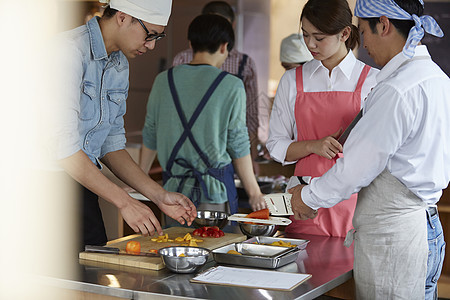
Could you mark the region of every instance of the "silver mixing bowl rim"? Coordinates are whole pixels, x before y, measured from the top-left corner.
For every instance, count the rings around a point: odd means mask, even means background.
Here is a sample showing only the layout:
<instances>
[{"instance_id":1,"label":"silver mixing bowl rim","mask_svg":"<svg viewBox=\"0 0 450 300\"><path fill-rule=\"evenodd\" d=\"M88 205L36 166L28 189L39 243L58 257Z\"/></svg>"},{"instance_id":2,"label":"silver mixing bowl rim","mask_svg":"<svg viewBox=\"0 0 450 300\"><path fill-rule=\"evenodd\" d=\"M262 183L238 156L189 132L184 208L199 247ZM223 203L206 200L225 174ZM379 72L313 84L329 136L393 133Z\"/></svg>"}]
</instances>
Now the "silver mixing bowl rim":
<instances>
[{"instance_id":1,"label":"silver mixing bowl rim","mask_svg":"<svg viewBox=\"0 0 450 300\"><path fill-rule=\"evenodd\" d=\"M221 211L209 210L197 210L197 216L198 218L198 214L201 212L209 212L213 213L224 214L226 219L227 217L228 219L229 214L226 212Z\"/></svg>"},{"instance_id":2,"label":"silver mixing bowl rim","mask_svg":"<svg viewBox=\"0 0 450 300\"><path fill-rule=\"evenodd\" d=\"M211 251L212 250L203 247L185 246L169 246L158 249L158 253L162 256L177 257L180 257L178 256L170 256L166 254L162 254L161 251L161 250L165 249L174 248L192 248L206 250L207 252L208 253L201 255L210 255ZM189 258L189 256L186 257ZM197 257L196 255L195 257Z\"/></svg>"}]
</instances>

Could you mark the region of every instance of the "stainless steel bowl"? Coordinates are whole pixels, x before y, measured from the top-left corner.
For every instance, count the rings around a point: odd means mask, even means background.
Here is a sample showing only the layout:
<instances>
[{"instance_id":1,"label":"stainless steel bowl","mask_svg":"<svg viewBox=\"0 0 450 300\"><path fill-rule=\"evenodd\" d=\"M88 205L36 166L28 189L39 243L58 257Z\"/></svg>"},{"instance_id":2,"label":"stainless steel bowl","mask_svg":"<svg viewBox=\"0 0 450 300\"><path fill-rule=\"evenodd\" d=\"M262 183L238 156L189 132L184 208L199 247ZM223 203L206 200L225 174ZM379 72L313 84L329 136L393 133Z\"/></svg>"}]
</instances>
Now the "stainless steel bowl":
<instances>
[{"instance_id":1,"label":"stainless steel bowl","mask_svg":"<svg viewBox=\"0 0 450 300\"><path fill-rule=\"evenodd\" d=\"M198 210L197 213L197 217L195 218L193 223L195 227L200 228L200 227L209 226L217 226L221 229L225 227L227 225L228 221L228 214L224 212L214 211L202 210Z\"/></svg>"},{"instance_id":2,"label":"stainless steel bowl","mask_svg":"<svg viewBox=\"0 0 450 300\"><path fill-rule=\"evenodd\" d=\"M192 273L196 271L207 262L208 258L210 254L210 250L205 248L197 247L174 246L172 247L167 247L159 249L159 253L166 267L171 271L177 273ZM186 256L179 256L184 255Z\"/></svg>"},{"instance_id":3,"label":"stainless steel bowl","mask_svg":"<svg viewBox=\"0 0 450 300\"><path fill-rule=\"evenodd\" d=\"M241 232L246 235L251 237L258 236L271 236L277 231L278 227L278 225L257 224L250 224L242 222L238 222Z\"/></svg>"}]
</instances>

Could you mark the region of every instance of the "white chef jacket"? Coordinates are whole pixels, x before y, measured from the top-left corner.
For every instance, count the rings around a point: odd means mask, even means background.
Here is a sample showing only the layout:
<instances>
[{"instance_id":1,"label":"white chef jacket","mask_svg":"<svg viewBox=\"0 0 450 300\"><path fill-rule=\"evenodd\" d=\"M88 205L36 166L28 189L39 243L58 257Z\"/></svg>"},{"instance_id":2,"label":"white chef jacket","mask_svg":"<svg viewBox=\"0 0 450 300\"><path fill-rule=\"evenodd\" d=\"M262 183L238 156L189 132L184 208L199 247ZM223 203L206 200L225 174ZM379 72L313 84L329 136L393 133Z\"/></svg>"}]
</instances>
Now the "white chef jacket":
<instances>
[{"instance_id":1,"label":"white chef jacket","mask_svg":"<svg viewBox=\"0 0 450 300\"><path fill-rule=\"evenodd\" d=\"M439 200L443 189L447 187L450 179L450 78L432 61L425 45L416 47L415 55L412 60L408 60L400 53L388 62L377 76L378 83L369 95L365 104L362 117L350 134L344 146L344 158L338 159L336 164L321 177L315 178L302 191L302 198L305 204L314 209L333 206L371 183L385 168L411 191L429 205L433 205Z\"/></svg>"},{"instance_id":2,"label":"white chef jacket","mask_svg":"<svg viewBox=\"0 0 450 300\"><path fill-rule=\"evenodd\" d=\"M266 146L272 158L284 165L296 163L296 161L285 161L286 153L288 148L291 143L297 141L297 130L295 114L295 103L297 94L295 69L290 69L282 77L278 86L270 118L269 129L269 136ZM356 59L352 51L349 51L345 58L332 71L330 76L329 71L321 62L315 59L304 64L303 67L303 86L305 92L342 91L348 91L353 92L355 89L362 70L365 65L364 63ZM361 106L371 89L376 83L376 74L380 71L374 68L371 68L361 90Z\"/></svg>"}]
</instances>

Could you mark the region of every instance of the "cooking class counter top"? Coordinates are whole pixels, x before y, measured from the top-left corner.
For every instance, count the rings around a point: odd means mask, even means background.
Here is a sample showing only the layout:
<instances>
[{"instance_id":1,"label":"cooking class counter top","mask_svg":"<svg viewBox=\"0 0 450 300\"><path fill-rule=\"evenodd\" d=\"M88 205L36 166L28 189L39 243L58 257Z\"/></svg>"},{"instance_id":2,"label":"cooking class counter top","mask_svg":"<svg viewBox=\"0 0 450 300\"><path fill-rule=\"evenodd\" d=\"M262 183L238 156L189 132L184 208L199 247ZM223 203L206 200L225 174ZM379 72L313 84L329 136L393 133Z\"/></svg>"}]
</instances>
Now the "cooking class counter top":
<instances>
[{"instance_id":1,"label":"cooking class counter top","mask_svg":"<svg viewBox=\"0 0 450 300\"><path fill-rule=\"evenodd\" d=\"M291 291L280 291L232 286L224 286L193 283L189 281L196 274L175 274L165 268L158 271L84 260L79 260L79 274L72 278L56 279L58 286L72 290L129 299L154 299L158 296L163 298L167 296L187 299L191 298L200 299L312 299L321 295L342 284L352 278L353 260L353 246L347 249L343 244L345 239L310 235L289 235L284 236L291 238L307 239L311 241L304 251L300 252L295 262L274 270L278 271L296 273L307 273L313 275L310 279ZM212 258L199 272L217 265Z\"/></svg>"}]
</instances>

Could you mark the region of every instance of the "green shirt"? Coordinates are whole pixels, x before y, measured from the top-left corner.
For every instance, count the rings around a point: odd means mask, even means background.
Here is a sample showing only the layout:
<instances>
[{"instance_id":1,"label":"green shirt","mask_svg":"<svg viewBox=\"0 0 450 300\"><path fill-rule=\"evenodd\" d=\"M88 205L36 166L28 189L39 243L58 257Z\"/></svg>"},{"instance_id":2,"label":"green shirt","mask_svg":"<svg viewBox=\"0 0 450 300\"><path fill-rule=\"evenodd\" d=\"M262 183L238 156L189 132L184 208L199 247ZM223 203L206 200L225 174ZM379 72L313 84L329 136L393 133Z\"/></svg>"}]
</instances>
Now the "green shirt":
<instances>
[{"instance_id":1,"label":"green shirt","mask_svg":"<svg viewBox=\"0 0 450 300\"><path fill-rule=\"evenodd\" d=\"M228 73L214 92L196 121L191 130L198 145L208 158L212 168L220 168L229 164L232 160L246 156L250 153L250 146L245 117L246 113L246 97L243 83L240 79ZM164 171L173 148L184 130L173 101L168 82L168 73L166 70L157 76L152 88L147 105L147 113L143 133L144 146L157 151L159 161ZM188 122L203 96L215 79L222 71L215 67L208 65L180 65L173 68L174 83L181 103L181 107ZM200 202L223 203L228 200L224 184L209 175L203 175L203 179L206 185L211 201L207 199L201 190ZM206 172L206 166L188 139L187 138L175 158L184 158L198 171L202 173ZM170 191L177 191L180 178L171 178L165 183L164 188ZM188 178L181 191L185 195L189 196L195 182L193 178ZM173 175L184 175L188 170L174 162L171 171Z\"/></svg>"}]
</instances>

